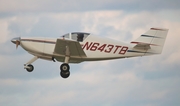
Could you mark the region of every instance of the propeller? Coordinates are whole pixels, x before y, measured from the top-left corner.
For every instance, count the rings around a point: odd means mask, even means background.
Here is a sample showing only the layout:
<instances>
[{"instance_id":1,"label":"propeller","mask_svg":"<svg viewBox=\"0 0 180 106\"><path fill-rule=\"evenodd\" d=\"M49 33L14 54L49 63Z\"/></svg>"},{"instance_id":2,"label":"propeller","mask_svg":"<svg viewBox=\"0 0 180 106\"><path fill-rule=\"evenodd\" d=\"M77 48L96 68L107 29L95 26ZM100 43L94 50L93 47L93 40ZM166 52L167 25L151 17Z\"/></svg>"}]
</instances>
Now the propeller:
<instances>
[{"instance_id":1,"label":"propeller","mask_svg":"<svg viewBox=\"0 0 180 106\"><path fill-rule=\"evenodd\" d=\"M17 38L14 38L10 41L15 44L16 44L16 50L20 44L20 37L15 37Z\"/></svg>"},{"instance_id":2,"label":"propeller","mask_svg":"<svg viewBox=\"0 0 180 106\"><path fill-rule=\"evenodd\" d=\"M16 40L16 50L20 44L20 41Z\"/></svg>"}]
</instances>

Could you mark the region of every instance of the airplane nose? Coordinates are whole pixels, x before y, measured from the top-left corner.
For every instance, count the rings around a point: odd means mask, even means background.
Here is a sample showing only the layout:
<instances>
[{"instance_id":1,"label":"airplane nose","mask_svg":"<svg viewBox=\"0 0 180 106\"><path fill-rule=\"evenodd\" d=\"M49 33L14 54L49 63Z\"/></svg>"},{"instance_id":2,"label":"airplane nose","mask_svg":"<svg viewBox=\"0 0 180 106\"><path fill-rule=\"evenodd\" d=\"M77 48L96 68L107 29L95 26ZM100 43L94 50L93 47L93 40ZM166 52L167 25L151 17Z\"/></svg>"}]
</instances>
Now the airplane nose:
<instances>
[{"instance_id":1,"label":"airplane nose","mask_svg":"<svg viewBox=\"0 0 180 106\"><path fill-rule=\"evenodd\" d=\"M17 38L14 38L10 41L15 44L16 44L16 50L20 44L20 37L15 37Z\"/></svg>"},{"instance_id":2,"label":"airplane nose","mask_svg":"<svg viewBox=\"0 0 180 106\"><path fill-rule=\"evenodd\" d=\"M20 37L16 37L16 38L11 39L11 42L15 44L16 44L17 41L20 41Z\"/></svg>"}]
</instances>

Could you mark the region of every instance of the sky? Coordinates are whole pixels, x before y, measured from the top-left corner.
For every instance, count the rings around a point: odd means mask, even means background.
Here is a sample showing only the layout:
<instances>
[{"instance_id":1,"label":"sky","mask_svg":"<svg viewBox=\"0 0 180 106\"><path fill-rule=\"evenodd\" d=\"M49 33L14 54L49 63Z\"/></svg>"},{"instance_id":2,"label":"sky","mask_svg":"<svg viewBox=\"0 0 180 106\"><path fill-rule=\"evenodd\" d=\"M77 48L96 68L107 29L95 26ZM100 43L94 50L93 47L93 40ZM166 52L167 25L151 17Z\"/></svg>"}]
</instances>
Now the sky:
<instances>
[{"instance_id":1,"label":"sky","mask_svg":"<svg viewBox=\"0 0 180 106\"><path fill-rule=\"evenodd\" d=\"M0 84L0 105L5 106L35 106L39 105L48 106L67 106L71 105L76 106L143 106L180 106L180 48L179 44L180 40L180 0L97 0L29 0L0 0ZM70 32L77 31L88 32L98 36L105 37L129 43L148 30L153 27L164 28L169 29L168 35L164 47L162 54L158 55L113 60L94 62L85 62L78 64L70 64L71 68L71 76L67 79L61 78L59 74L59 68L62 63L42 60L38 60L33 63L35 69L32 73L28 73L22 66L33 57L20 47L16 50L16 46L9 41L15 37L53 37L57 38L62 35Z\"/></svg>"}]
</instances>

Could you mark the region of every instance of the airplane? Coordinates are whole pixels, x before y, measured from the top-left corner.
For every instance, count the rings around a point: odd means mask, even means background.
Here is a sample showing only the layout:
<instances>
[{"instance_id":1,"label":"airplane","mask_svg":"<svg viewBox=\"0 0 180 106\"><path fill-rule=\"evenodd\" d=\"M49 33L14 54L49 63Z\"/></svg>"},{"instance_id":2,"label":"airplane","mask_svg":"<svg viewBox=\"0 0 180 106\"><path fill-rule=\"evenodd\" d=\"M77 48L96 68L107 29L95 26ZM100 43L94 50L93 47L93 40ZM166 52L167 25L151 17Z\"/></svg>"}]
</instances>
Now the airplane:
<instances>
[{"instance_id":1,"label":"airplane","mask_svg":"<svg viewBox=\"0 0 180 106\"><path fill-rule=\"evenodd\" d=\"M86 61L97 61L104 60L117 59L133 57L142 56L146 56L158 54L161 54L165 41L168 31L168 29L160 28L150 28L150 29L135 40L129 43L125 43L111 39L97 36L95 36L89 33L79 32L74 32L65 34L58 38L36 37L17 37L12 39L11 42L15 44L16 44L16 50L19 45L30 54L34 55L34 57L24 65L24 70L25 68L28 72L32 72L34 69L32 63L38 59L41 59L53 61L63 62L64 63L60 65L60 76L63 78L68 78L70 75L70 68L69 63L80 63Z\"/></svg>"}]
</instances>

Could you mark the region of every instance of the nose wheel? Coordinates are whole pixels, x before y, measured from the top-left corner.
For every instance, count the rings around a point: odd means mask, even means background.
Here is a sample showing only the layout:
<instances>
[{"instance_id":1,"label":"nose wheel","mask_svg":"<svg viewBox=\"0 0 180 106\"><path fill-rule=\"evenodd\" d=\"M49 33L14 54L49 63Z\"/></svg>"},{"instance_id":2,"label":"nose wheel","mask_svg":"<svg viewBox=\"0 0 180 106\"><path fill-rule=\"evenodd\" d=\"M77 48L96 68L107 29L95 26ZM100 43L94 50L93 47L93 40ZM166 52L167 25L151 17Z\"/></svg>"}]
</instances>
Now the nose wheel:
<instances>
[{"instance_id":1,"label":"nose wheel","mask_svg":"<svg viewBox=\"0 0 180 106\"><path fill-rule=\"evenodd\" d=\"M33 65L31 65L32 63L38 59L38 57L36 56L34 57L30 60L30 61L25 64L24 65L24 70L25 68L28 72L32 72L34 69Z\"/></svg>"},{"instance_id":2,"label":"nose wheel","mask_svg":"<svg viewBox=\"0 0 180 106\"><path fill-rule=\"evenodd\" d=\"M29 64L30 65L25 65L24 67L28 72L32 72L34 69L33 65Z\"/></svg>"},{"instance_id":3,"label":"nose wheel","mask_svg":"<svg viewBox=\"0 0 180 106\"><path fill-rule=\"evenodd\" d=\"M70 66L67 64L65 63L61 65L60 68L61 71L60 74L62 78L68 78L70 75L70 70L69 72Z\"/></svg>"}]
</instances>

